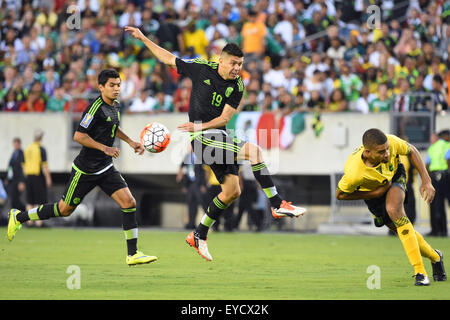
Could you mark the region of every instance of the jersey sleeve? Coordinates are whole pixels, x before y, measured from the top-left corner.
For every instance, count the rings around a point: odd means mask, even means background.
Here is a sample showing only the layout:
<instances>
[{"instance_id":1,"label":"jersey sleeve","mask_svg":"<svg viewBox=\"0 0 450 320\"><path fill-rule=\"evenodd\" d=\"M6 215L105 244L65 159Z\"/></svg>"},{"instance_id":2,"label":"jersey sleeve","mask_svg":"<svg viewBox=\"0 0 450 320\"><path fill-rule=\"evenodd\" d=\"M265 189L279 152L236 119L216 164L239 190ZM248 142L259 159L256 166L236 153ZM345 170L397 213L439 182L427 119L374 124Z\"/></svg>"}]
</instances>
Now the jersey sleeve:
<instances>
[{"instance_id":1,"label":"jersey sleeve","mask_svg":"<svg viewBox=\"0 0 450 320\"><path fill-rule=\"evenodd\" d=\"M239 77L237 80L236 87L235 91L234 89L227 101L227 105L228 104L235 109L237 109L241 101L243 94L244 89L244 85L241 78Z\"/></svg>"},{"instance_id":2,"label":"jersey sleeve","mask_svg":"<svg viewBox=\"0 0 450 320\"><path fill-rule=\"evenodd\" d=\"M204 65L195 61L199 59L188 59L184 60L177 57L176 62L177 72L188 77L193 81L197 79L201 66Z\"/></svg>"},{"instance_id":3,"label":"jersey sleeve","mask_svg":"<svg viewBox=\"0 0 450 320\"><path fill-rule=\"evenodd\" d=\"M409 155L410 152L410 148L407 142L404 140L394 135L388 135L389 141L393 150L399 155Z\"/></svg>"},{"instance_id":4,"label":"jersey sleeve","mask_svg":"<svg viewBox=\"0 0 450 320\"><path fill-rule=\"evenodd\" d=\"M95 123L98 117L98 113L97 112L95 113L91 112L91 106L88 106L85 111L84 111L80 122L78 126L76 131L78 131L83 133L90 134L89 133L95 125Z\"/></svg>"},{"instance_id":5,"label":"jersey sleeve","mask_svg":"<svg viewBox=\"0 0 450 320\"><path fill-rule=\"evenodd\" d=\"M345 173L338 183L338 189L343 192L349 194L350 194L358 190L361 184L361 182L350 174L349 173Z\"/></svg>"}]
</instances>

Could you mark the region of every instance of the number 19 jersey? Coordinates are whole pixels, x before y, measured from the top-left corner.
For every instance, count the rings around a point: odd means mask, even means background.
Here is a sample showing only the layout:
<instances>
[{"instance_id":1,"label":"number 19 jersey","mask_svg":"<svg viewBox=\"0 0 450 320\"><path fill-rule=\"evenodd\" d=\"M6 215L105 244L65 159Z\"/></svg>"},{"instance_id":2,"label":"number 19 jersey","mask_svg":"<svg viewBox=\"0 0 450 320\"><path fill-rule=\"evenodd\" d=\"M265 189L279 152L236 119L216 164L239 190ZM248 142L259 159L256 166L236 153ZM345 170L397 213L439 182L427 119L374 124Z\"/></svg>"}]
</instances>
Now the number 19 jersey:
<instances>
[{"instance_id":1,"label":"number 19 jersey","mask_svg":"<svg viewBox=\"0 0 450 320\"><path fill-rule=\"evenodd\" d=\"M226 80L221 77L218 72L218 63L210 62L203 59L198 59L184 60L177 58L176 65L178 73L189 77L192 81L192 88L188 113L190 122L200 122L204 123L220 116L226 103L236 110L242 98L244 87L241 77L230 80ZM226 129L224 127L217 129Z\"/></svg>"}]
</instances>

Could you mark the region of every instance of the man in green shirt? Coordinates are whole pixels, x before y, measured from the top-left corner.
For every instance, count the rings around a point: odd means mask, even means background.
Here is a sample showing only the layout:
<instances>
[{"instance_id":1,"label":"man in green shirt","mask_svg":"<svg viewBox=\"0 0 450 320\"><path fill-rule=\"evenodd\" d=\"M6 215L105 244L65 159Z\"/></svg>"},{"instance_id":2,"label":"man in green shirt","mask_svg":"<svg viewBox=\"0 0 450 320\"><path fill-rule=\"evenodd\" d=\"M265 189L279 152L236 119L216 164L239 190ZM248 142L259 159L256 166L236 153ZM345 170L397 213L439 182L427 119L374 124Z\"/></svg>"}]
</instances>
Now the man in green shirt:
<instances>
[{"instance_id":1,"label":"man in green shirt","mask_svg":"<svg viewBox=\"0 0 450 320\"><path fill-rule=\"evenodd\" d=\"M387 92L387 85L385 84L380 84L379 89L379 96L371 101L369 104L369 108L370 112L376 113L381 112L389 112L391 106L392 100L388 97Z\"/></svg>"}]
</instances>

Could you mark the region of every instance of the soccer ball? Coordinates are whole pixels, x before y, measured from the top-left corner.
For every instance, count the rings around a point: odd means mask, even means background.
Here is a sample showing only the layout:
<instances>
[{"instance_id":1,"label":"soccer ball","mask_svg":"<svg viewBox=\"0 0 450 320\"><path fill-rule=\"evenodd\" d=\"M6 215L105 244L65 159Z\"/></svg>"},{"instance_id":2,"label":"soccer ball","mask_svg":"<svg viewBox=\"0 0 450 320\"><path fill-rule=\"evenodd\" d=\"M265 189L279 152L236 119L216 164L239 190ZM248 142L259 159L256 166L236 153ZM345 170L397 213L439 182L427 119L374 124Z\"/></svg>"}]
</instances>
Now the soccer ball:
<instances>
[{"instance_id":1,"label":"soccer ball","mask_svg":"<svg viewBox=\"0 0 450 320\"><path fill-rule=\"evenodd\" d=\"M163 125L157 122L153 122L145 126L141 132L140 135L141 142L146 150L152 153L157 153L162 152L166 148L170 141L171 136L169 130Z\"/></svg>"}]
</instances>

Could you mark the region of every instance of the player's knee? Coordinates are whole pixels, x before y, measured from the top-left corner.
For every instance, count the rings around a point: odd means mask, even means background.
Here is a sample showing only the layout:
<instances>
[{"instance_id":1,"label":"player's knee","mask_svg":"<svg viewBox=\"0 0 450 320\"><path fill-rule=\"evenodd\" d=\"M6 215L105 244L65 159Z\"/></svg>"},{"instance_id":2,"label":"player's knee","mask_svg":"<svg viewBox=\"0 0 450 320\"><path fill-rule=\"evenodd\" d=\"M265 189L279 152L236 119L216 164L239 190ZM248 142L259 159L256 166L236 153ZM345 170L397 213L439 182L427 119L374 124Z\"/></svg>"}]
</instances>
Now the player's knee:
<instances>
[{"instance_id":1,"label":"player's knee","mask_svg":"<svg viewBox=\"0 0 450 320\"><path fill-rule=\"evenodd\" d=\"M388 214L392 221L402 217L404 214L403 208L399 206L395 205L387 205L386 208L386 212L387 210Z\"/></svg>"},{"instance_id":2,"label":"player's knee","mask_svg":"<svg viewBox=\"0 0 450 320\"><path fill-rule=\"evenodd\" d=\"M134 197L132 196L128 197L127 198L124 202L123 207L124 208L132 208L136 207L136 201Z\"/></svg>"},{"instance_id":3,"label":"player's knee","mask_svg":"<svg viewBox=\"0 0 450 320\"><path fill-rule=\"evenodd\" d=\"M229 202L232 202L240 197L241 193L241 192L240 188L236 188L228 192L226 197Z\"/></svg>"},{"instance_id":4,"label":"player's knee","mask_svg":"<svg viewBox=\"0 0 450 320\"><path fill-rule=\"evenodd\" d=\"M260 146L250 143L248 143L248 156L250 161L256 162L260 162L262 157L262 150Z\"/></svg>"},{"instance_id":5,"label":"player's knee","mask_svg":"<svg viewBox=\"0 0 450 320\"><path fill-rule=\"evenodd\" d=\"M58 206L59 211L61 216L66 217L71 215L74 211L76 207L74 207L70 206L63 202L60 202Z\"/></svg>"}]
</instances>

